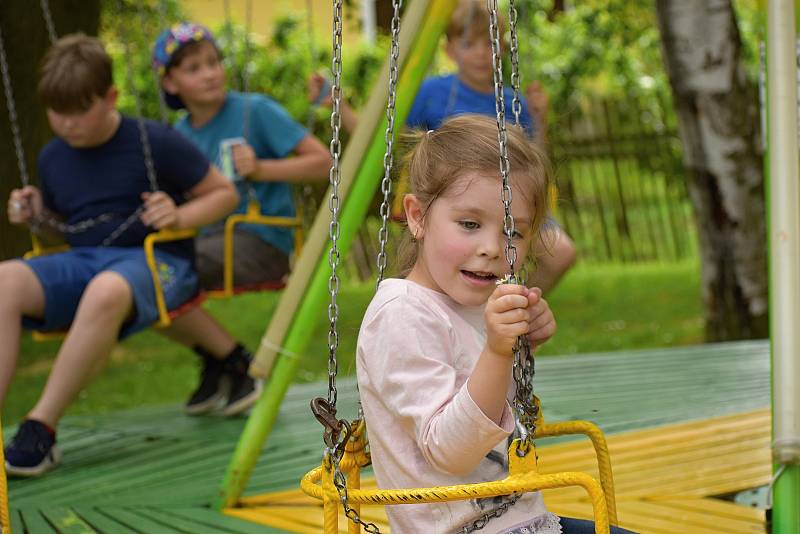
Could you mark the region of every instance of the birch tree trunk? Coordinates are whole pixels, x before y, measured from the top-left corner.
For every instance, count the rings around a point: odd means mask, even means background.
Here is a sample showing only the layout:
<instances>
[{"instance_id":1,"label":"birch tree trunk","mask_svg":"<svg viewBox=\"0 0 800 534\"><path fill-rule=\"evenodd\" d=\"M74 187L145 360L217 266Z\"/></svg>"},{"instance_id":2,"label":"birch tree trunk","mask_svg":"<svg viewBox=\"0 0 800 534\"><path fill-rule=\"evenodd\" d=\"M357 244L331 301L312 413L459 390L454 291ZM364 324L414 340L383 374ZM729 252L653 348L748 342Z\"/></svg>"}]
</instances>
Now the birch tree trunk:
<instances>
[{"instance_id":1,"label":"birch tree trunk","mask_svg":"<svg viewBox=\"0 0 800 534\"><path fill-rule=\"evenodd\" d=\"M662 41L662 53L669 78L678 117L690 190L699 234L703 295L706 312L706 336L709 341L729 340L768 336L768 282L766 260L767 243L762 153L760 139L757 88L746 76L740 35L730 0L656 0L657 12Z\"/></svg>"},{"instance_id":2,"label":"birch tree trunk","mask_svg":"<svg viewBox=\"0 0 800 534\"><path fill-rule=\"evenodd\" d=\"M47 123L45 111L37 99L36 90L39 63L50 44L44 17L38 1L28 0L0 0L0 27L7 57L8 65L28 172L33 184L38 182L36 175L36 158L39 150L52 136ZM30 247L29 235L26 227L9 225L7 215L7 201L10 191L22 185L10 127L6 98L0 98L0 260L18 256ZM81 31L90 35L97 35L100 13L100 0L50 0L49 4L56 32L60 35Z\"/></svg>"}]
</instances>

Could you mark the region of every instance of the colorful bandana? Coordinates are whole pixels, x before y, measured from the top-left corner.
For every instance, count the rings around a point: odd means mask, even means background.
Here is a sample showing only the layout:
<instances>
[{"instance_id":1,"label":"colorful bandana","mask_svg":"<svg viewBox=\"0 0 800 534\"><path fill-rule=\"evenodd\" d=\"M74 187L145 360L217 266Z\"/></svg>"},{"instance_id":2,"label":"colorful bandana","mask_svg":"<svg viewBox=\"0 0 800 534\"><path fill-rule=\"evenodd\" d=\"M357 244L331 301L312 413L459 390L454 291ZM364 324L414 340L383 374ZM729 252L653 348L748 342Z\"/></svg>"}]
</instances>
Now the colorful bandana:
<instances>
[{"instance_id":1,"label":"colorful bandana","mask_svg":"<svg viewBox=\"0 0 800 534\"><path fill-rule=\"evenodd\" d=\"M158 74L159 78L163 77L170 66L175 53L189 43L206 40L216 47L218 47L210 31L204 26L194 23L183 22L174 25L160 34L155 42L152 55L152 67ZM172 109L183 109L185 105L178 96L167 92L162 88L166 104Z\"/></svg>"}]
</instances>

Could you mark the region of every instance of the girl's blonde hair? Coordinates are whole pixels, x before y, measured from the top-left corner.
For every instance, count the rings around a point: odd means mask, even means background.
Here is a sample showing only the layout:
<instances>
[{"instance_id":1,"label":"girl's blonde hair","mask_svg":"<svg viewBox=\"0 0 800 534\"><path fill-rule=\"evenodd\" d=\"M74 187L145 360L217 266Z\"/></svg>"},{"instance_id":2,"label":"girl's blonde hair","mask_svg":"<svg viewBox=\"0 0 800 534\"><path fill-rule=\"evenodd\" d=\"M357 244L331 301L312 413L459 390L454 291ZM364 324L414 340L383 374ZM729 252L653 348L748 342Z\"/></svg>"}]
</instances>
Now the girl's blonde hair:
<instances>
[{"instance_id":1,"label":"girl's blonde hair","mask_svg":"<svg viewBox=\"0 0 800 534\"><path fill-rule=\"evenodd\" d=\"M412 145L403 159L401 175L409 177L409 193L415 195L426 213L435 200L446 193L464 174L473 172L497 179L497 202L501 204L501 187L499 155L498 129L495 119L482 115L465 114L446 119L438 130L417 131L405 136L404 141ZM527 202L533 215L529 231L541 235L543 225L548 218L550 186L553 177L548 158L543 150L534 144L520 127L507 125L507 146L511 184L523 193L513 198L512 202ZM418 254L418 244L407 230L398 251L398 270L401 276L406 276L416 262ZM529 251L518 250L518 267Z\"/></svg>"}]
</instances>

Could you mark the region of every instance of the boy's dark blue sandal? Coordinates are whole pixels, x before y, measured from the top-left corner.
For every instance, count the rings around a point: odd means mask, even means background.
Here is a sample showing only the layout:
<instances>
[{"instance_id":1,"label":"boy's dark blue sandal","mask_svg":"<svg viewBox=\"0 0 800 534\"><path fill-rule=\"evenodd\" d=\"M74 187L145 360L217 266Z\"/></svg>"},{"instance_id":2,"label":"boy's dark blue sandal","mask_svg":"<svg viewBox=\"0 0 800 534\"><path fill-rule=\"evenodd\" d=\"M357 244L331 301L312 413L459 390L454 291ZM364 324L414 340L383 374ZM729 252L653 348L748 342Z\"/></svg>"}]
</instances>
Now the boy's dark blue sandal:
<instances>
[{"instance_id":1,"label":"boy's dark blue sandal","mask_svg":"<svg viewBox=\"0 0 800 534\"><path fill-rule=\"evenodd\" d=\"M230 380L230 394L226 404L222 411L223 416L233 416L243 413L253 406L260 396L263 382L249 376L248 371L252 358L251 354L241 346L237 346L237 350L226 360L226 373Z\"/></svg>"},{"instance_id":2,"label":"boy's dark blue sandal","mask_svg":"<svg viewBox=\"0 0 800 534\"><path fill-rule=\"evenodd\" d=\"M212 356L200 347L195 347L195 351L201 358L203 367L201 371L200 383L197 388L191 395L185 406L185 412L190 415L198 415L207 413L217 408L220 403L227 397L230 389L230 382L225 373L225 362Z\"/></svg>"},{"instance_id":3,"label":"boy's dark blue sandal","mask_svg":"<svg viewBox=\"0 0 800 534\"><path fill-rule=\"evenodd\" d=\"M26 419L20 425L15 436L5 449L6 470L9 476L32 477L41 475L61 463L61 452L55 444L56 440L54 433L45 425L38 421Z\"/></svg>"}]
</instances>

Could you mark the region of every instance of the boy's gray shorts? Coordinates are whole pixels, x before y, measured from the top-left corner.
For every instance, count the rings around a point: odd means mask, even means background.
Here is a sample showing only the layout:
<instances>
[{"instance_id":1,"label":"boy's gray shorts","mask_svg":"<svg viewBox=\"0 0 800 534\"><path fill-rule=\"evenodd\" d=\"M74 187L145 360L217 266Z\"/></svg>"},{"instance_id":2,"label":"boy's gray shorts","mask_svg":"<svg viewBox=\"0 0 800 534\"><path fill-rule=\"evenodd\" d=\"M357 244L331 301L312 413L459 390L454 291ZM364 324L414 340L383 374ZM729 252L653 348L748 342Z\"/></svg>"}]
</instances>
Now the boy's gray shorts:
<instances>
[{"instance_id":1,"label":"boy's gray shorts","mask_svg":"<svg viewBox=\"0 0 800 534\"><path fill-rule=\"evenodd\" d=\"M285 253L266 242L256 235L243 229L235 228L234 233L234 287L248 286L271 282L284 281L289 272L289 258ZM200 236L196 239L196 265L202 290L223 288L224 251L224 231L220 229Z\"/></svg>"}]
</instances>

